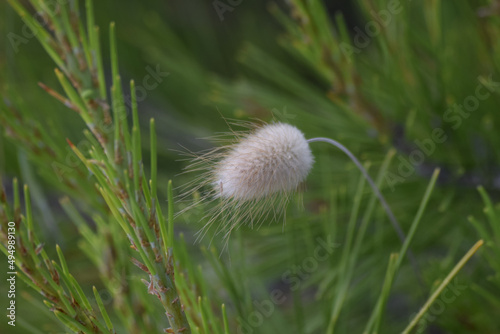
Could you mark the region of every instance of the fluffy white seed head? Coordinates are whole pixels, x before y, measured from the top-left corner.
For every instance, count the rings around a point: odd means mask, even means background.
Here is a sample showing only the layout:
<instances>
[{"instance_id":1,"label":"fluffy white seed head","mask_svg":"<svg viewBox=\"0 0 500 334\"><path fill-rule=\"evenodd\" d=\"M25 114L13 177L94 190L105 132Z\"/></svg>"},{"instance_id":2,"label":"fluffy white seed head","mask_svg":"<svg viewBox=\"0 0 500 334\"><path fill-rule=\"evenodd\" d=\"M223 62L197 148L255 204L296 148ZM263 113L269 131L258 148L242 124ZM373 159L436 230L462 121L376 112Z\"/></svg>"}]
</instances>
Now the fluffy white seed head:
<instances>
[{"instance_id":1,"label":"fluffy white seed head","mask_svg":"<svg viewBox=\"0 0 500 334\"><path fill-rule=\"evenodd\" d=\"M296 127L283 123L267 124L249 135L231 149L225 158L219 162L215 170L215 179L214 186L219 196L243 201L261 198L276 193L293 191L308 175L313 163L313 158L308 144L303 134Z\"/></svg>"},{"instance_id":2,"label":"fluffy white seed head","mask_svg":"<svg viewBox=\"0 0 500 334\"><path fill-rule=\"evenodd\" d=\"M251 128L255 129L248 132L232 132L231 137L238 139L235 143L217 148L203 154L195 155L187 171L201 172L188 188L184 195L191 198L193 194L199 194L197 203L190 206L186 210L204 203L210 206L205 208L207 223L199 233L199 237L203 237L212 226L217 226L217 233L222 231L227 239L232 230L242 225L258 226L265 221L277 221L283 218L287 205L300 184L305 180L310 171L314 161L308 144L302 132L292 125L281 123L273 123Z\"/></svg>"}]
</instances>

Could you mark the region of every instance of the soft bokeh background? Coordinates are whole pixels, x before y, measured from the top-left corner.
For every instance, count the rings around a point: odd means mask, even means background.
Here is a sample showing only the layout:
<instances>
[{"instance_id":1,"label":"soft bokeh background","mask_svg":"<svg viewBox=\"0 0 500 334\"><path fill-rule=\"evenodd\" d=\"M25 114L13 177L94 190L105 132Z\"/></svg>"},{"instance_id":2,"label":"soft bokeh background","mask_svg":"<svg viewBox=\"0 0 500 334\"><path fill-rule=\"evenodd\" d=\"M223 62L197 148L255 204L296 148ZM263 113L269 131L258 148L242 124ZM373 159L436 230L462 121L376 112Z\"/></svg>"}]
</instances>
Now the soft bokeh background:
<instances>
[{"instance_id":1,"label":"soft bokeh background","mask_svg":"<svg viewBox=\"0 0 500 334\"><path fill-rule=\"evenodd\" d=\"M341 141L363 161L370 161L373 176L391 147L398 150L389 170L398 182L383 182L383 192L405 230L409 228L434 168L441 168L440 178L412 246L428 290L420 288L408 262L401 271L388 304L385 333L400 331L426 299L430 290L480 237L467 218L473 216L488 230L483 201L476 188L482 184L495 204L500 189L499 86L492 86L492 93L454 130L444 116L449 108L475 94L477 85L489 81L500 82L499 16L498 1L428 1L406 4L412 8L392 17L382 37L378 34L352 57L342 58L342 52L285 2L243 1L221 19L210 1L138 1L126 0L95 2L96 23L101 27L104 59L108 59L108 22L116 22L121 76L124 82L134 78L138 86L153 68L170 73L138 103L145 137L150 117L156 118L159 144L159 190L164 196L169 178L179 188L193 177L181 173L186 164L180 151L199 151L215 145L205 138L229 129L224 119L286 121L299 127L308 137L327 136ZM290 208L286 227L266 224L259 230L243 228L239 241L245 243L244 263L232 263L228 254L222 256L228 267L241 272L251 300L262 300L273 286L287 289L282 277L292 263L300 263L302 244L312 240L306 233L319 233L316 226L333 225L330 235L337 244L342 245L359 173L343 154L320 143L312 147L317 160L304 192L304 209ZM66 137L77 144L82 138L83 121L39 87L37 81L59 90L53 70L55 65L34 37L13 48L10 33L22 35L23 23L5 1L0 5L0 90L5 103L31 112L33 119L57 130L53 140L62 143ZM0 127L0 173L8 194L13 176L31 185L40 233L46 245L60 244L72 270L83 286L100 286L97 271L78 247L79 233L58 205L62 192L47 181L28 156ZM429 333L492 333L499 328L499 276L485 255L477 255L458 277L462 289L456 299L437 310L424 329ZM359 332L370 313L382 283L389 254L398 250L400 244L383 211L379 207L366 242L338 330L342 333ZM336 254L322 268L312 273L294 295L257 333L323 333L333 291L327 287L335 280ZM18 280L18 327L14 330L1 321L0 332L25 333L37 329L44 333L65 332L38 297ZM326 17L333 22L343 15L351 42L372 18L368 11L388 8L382 1L356 1L337 4L326 3ZM194 234L201 226L202 208L178 217L177 230L183 231L218 300L231 305L229 296L198 249ZM434 128L443 128L448 138L406 176L402 172L419 142L430 139ZM296 27L288 29L280 21L280 11L296 19ZM490 239L484 251L499 255L497 239ZM2 310L5 306L5 269L0 269ZM54 247L46 247L50 254L55 255Z\"/></svg>"}]
</instances>

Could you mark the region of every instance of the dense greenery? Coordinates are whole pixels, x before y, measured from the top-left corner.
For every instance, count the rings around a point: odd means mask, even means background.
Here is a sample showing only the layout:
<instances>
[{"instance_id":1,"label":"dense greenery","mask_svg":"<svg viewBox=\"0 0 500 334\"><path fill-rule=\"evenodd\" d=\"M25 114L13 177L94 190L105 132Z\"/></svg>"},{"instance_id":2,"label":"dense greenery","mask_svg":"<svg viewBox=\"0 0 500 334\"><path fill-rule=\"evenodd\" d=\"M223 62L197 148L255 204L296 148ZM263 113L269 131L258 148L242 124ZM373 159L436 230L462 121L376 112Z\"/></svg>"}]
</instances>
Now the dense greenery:
<instances>
[{"instance_id":1,"label":"dense greenery","mask_svg":"<svg viewBox=\"0 0 500 334\"><path fill-rule=\"evenodd\" d=\"M4 317L0 331L8 333L226 333L495 333L500 327L500 261L499 154L500 56L500 14L497 0L419 1L360 0L343 12L319 0L263 1L141 1L11 0L0 3L2 47L0 57L0 209L2 264L2 310L15 300L15 328ZM402 244L373 192L352 162L339 151L320 143L310 144L317 161L305 185L287 209L286 220L264 222L259 228L244 226L234 231L226 247L223 235L211 232L200 240L196 238L213 203L189 207L197 199L179 196L198 175L183 172L192 153L212 148L219 141L203 139L256 119L292 123L309 137L331 137L345 144L368 167L406 233L406 241ZM11 283L10 265L16 266L15 297L8 295Z\"/></svg>"}]
</instances>

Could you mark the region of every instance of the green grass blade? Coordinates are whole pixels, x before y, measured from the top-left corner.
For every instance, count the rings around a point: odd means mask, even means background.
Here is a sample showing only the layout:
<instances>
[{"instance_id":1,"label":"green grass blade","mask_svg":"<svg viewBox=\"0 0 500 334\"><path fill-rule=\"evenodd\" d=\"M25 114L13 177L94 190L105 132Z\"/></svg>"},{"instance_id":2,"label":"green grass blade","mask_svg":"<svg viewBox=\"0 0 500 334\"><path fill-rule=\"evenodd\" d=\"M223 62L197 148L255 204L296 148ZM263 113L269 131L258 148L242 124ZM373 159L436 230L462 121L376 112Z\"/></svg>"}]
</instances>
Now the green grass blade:
<instances>
[{"instance_id":1,"label":"green grass blade","mask_svg":"<svg viewBox=\"0 0 500 334\"><path fill-rule=\"evenodd\" d=\"M483 244L483 240L479 240L464 256L455 266L439 286L429 298L417 314L412 320L408 326L403 330L402 334L409 334L419 321L425 314L433 303L444 289L462 268L477 251Z\"/></svg>"},{"instance_id":2,"label":"green grass blade","mask_svg":"<svg viewBox=\"0 0 500 334\"><path fill-rule=\"evenodd\" d=\"M95 286L93 286L93 291L97 304L105 322L107 327L110 331L114 331L114 328L107 312L105 308L101 298Z\"/></svg>"}]
</instances>

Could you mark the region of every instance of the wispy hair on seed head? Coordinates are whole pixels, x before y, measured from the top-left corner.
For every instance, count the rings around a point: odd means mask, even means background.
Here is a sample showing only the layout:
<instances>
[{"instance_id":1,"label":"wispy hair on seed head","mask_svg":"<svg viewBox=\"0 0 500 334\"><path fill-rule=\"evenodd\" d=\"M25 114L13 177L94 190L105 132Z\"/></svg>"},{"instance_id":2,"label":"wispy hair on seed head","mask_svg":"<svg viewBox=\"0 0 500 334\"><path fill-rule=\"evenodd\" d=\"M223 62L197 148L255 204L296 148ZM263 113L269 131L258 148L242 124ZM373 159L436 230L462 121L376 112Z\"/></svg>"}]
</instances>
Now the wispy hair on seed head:
<instances>
[{"instance_id":1,"label":"wispy hair on seed head","mask_svg":"<svg viewBox=\"0 0 500 334\"><path fill-rule=\"evenodd\" d=\"M230 126L230 132L220 134L210 139L226 144L200 153L189 152L190 163L184 172L196 172L200 175L183 187L181 200L193 200L195 192L199 194L196 200L179 214L201 204L209 208L204 216L205 224L198 234L198 239L204 238L211 229L214 235L221 235L227 241L232 231L240 226L259 227L265 222L285 221L286 207L296 192L299 184L305 179L313 162L308 146L301 132L293 126L284 123L246 122L233 123L246 129L242 131L234 131Z\"/></svg>"}]
</instances>

